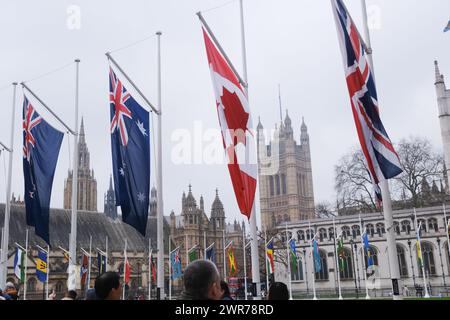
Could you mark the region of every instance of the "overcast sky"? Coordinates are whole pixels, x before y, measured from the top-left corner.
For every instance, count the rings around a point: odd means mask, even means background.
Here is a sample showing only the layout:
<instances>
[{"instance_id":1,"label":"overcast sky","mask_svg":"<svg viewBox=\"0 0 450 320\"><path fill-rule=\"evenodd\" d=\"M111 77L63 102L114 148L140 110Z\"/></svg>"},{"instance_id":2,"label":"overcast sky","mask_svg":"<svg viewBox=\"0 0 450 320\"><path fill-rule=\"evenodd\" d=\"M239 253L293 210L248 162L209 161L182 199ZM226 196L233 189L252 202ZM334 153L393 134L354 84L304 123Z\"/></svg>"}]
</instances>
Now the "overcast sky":
<instances>
[{"instance_id":1,"label":"overcast sky","mask_svg":"<svg viewBox=\"0 0 450 320\"><path fill-rule=\"evenodd\" d=\"M0 99L2 111L0 131L0 141L9 145L12 90L4 86L13 81L26 81L70 63L75 58L80 58L80 113L84 118L88 146L98 185L98 210L103 211L103 196L108 186L112 166L109 129L108 66L104 53L151 36L158 30L162 30L163 108L164 212L168 215L172 209L180 214L182 193L191 182L195 197L203 195L208 215L217 187L229 219L241 219L226 166L201 164L175 165L171 158L172 149L177 143L171 135L181 129L188 130L194 140L194 125L201 125L204 130L218 128L213 92L200 25L195 13L225 4L227 0L144 0L116 1L107 0L85 1L16 0L2 2L0 6L0 25L3 43L0 53ZM288 110L293 123L295 138L299 141L301 117L305 117L310 137L315 201L335 201L333 169L338 159L358 142L351 113L331 6L329 0L245 0L245 9L250 103L255 127L259 115L265 128L271 128L279 119L278 84L281 83L283 108ZM371 35L382 119L393 142L413 134L430 138L437 150L442 150L434 84L434 60L439 59L442 72L450 78L450 33L442 32L450 16L450 2L446 0L367 0L374 26ZM112 54L151 100L156 103L156 37ZM71 127L74 122L75 66L71 65L65 69L28 83ZM203 14L238 70L242 70L238 0L218 9ZM22 94L20 89L17 96L14 164L12 191L23 198L21 115ZM56 171L52 199L52 207L63 207L63 187L69 166L69 139L65 136ZM361 27L361 9L359 0L347 0L347 5L357 24ZM7 159L3 153L0 159L0 194L5 195ZM36 103L35 108L59 129L63 128ZM77 7L80 11L79 29L76 13ZM153 165L152 180L157 176Z\"/></svg>"}]
</instances>

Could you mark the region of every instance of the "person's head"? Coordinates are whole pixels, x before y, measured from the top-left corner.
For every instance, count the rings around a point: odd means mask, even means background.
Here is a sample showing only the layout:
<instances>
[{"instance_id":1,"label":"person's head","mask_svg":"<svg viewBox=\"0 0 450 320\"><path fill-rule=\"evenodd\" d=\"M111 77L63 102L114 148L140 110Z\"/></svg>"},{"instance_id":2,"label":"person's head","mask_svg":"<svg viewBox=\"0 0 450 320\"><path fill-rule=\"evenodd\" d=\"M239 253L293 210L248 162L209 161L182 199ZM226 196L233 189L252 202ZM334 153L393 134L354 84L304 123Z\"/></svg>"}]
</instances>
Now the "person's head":
<instances>
[{"instance_id":1,"label":"person's head","mask_svg":"<svg viewBox=\"0 0 450 320\"><path fill-rule=\"evenodd\" d=\"M97 296L94 288L90 288L86 291L85 300L98 300L98 297Z\"/></svg>"},{"instance_id":2,"label":"person's head","mask_svg":"<svg viewBox=\"0 0 450 320\"><path fill-rule=\"evenodd\" d=\"M195 300L220 300L223 293L220 284L220 276L215 264L208 260L196 260L187 266L184 273L184 291Z\"/></svg>"},{"instance_id":3,"label":"person's head","mask_svg":"<svg viewBox=\"0 0 450 320\"><path fill-rule=\"evenodd\" d=\"M66 297L71 299L76 300L77 296L77 292L74 290L70 290L66 293Z\"/></svg>"},{"instance_id":4,"label":"person's head","mask_svg":"<svg viewBox=\"0 0 450 320\"><path fill-rule=\"evenodd\" d=\"M111 272L106 272L102 274L97 277L94 285L95 289L96 296L101 300L120 300L121 293L120 282L120 277L118 273L109 271Z\"/></svg>"},{"instance_id":5,"label":"person's head","mask_svg":"<svg viewBox=\"0 0 450 320\"><path fill-rule=\"evenodd\" d=\"M275 282L270 286L268 294L268 300L289 300L289 294L287 286L284 283L280 282Z\"/></svg>"},{"instance_id":6,"label":"person's head","mask_svg":"<svg viewBox=\"0 0 450 320\"><path fill-rule=\"evenodd\" d=\"M223 292L223 297L227 297L230 296L230 292L229 287L226 281L222 280L220 283L221 289Z\"/></svg>"}]
</instances>

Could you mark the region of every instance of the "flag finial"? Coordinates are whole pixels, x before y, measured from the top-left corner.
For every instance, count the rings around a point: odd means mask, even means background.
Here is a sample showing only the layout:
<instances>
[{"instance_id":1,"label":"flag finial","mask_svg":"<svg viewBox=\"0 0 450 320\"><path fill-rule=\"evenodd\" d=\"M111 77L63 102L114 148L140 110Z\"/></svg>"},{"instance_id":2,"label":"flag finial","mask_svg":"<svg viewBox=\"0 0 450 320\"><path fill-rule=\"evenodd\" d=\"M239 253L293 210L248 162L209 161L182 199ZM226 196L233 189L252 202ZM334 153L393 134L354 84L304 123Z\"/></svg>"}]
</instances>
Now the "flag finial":
<instances>
[{"instance_id":1,"label":"flag finial","mask_svg":"<svg viewBox=\"0 0 450 320\"><path fill-rule=\"evenodd\" d=\"M444 82L444 78L442 74L440 72L439 65L437 60L434 61L435 67L435 74L436 84L441 83L443 83Z\"/></svg>"}]
</instances>

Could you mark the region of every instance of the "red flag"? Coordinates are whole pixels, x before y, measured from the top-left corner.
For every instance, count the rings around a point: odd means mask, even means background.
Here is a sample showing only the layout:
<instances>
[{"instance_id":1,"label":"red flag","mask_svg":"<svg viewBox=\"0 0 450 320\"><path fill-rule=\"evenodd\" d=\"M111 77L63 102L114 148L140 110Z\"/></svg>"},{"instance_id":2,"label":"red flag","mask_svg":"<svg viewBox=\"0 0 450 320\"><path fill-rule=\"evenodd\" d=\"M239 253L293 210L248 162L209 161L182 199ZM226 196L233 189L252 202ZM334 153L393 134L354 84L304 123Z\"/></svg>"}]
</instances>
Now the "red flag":
<instances>
[{"instance_id":1,"label":"red flag","mask_svg":"<svg viewBox=\"0 0 450 320\"><path fill-rule=\"evenodd\" d=\"M82 258L81 271L80 269L81 277L81 284L84 286L86 283L88 272L88 266L89 262L88 257L87 255L83 254Z\"/></svg>"},{"instance_id":2,"label":"red flag","mask_svg":"<svg viewBox=\"0 0 450 320\"><path fill-rule=\"evenodd\" d=\"M223 142L227 157L229 171L239 208L242 214L250 218L255 196L257 176L257 167L255 135L252 126L252 122L247 95L243 87L239 82L238 77L219 51L204 28L203 33L212 80L216 98L216 106L220 125L222 133Z\"/></svg>"},{"instance_id":3,"label":"red flag","mask_svg":"<svg viewBox=\"0 0 450 320\"><path fill-rule=\"evenodd\" d=\"M124 280L126 284L128 284L130 279L131 271L130 266L128 260L129 259L126 259L125 264L125 274L124 278L125 278Z\"/></svg>"},{"instance_id":4,"label":"red flag","mask_svg":"<svg viewBox=\"0 0 450 320\"><path fill-rule=\"evenodd\" d=\"M154 282L155 283L157 279L156 274L156 267L155 262L152 256L151 261L151 265L152 271L151 269L152 278L152 282Z\"/></svg>"}]
</instances>

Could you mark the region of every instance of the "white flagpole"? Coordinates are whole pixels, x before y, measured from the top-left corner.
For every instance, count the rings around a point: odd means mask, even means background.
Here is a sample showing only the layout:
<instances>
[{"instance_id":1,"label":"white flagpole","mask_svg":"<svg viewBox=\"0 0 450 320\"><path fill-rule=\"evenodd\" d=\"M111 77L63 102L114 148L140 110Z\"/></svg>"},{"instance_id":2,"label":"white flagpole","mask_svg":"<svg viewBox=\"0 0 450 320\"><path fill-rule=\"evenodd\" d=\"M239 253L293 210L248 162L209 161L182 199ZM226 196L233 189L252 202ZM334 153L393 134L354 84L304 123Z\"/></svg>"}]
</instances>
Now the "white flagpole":
<instances>
[{"instance_id":1,"label":"white flagpole","mask_svg":"<svg viewBox=\"0 0 450 320\"><path fill-rule=\"evenodd\" d=\"M286 224L286 241L287 259L288 270L289 282L289 286L290 300L293 300L292 295L292 279L290 261L290 252L289 243L290 239L288 239L288 232L287 221Z\"/></svg>"},{"instance_id":2,"label":"white flagpole","mask_svg":"<svg viewBox=\"0 0 450 320\"><path fill-rule=\"evenodd\" d=\"M445 203L443 204L444 218L446 226L445 229L446 229L447 237L447 242L448 248L447 248L449 252L449 257L450 255L450 236L449 221L447 220L446 209Z\"/></svg>"},{"instance_id":3,"label":"white flagpole","mask_svg":"<svg viewBox=\"0 0 450 320\"><path fill-rule=\"evenodd\" d=\"M71 213L71 227L69 249L69 270L75 269L76 261L75 262L76 254L77 228L78 193L78 137L79 133L78 133L79 103L79 66L80 60L76 58L76 74L75 97L75 128L75 132L73 136L74 153L73 160L72 178Z\"/></svg>"},{"instance_id":4,"label":"white flagpole","mask_svg":"<svg viewBox=\"0 0 450 320\"><path fill-rule=\"evenodd\" d=\"M264 255L265 259L266 277L266 297L269 291L269 273L268 262L269 264L267 257L267 231L265 228L264 235Z\"/></svg>"},{"instance_id":5,"label":"white flagpole","mask_svg":"<svg viewBox=\"0 0 450 320\"><path fill-rule=\"evenodd\" d=\"M0 287L3 288L5 287L7 275L7 262L9 239L9 228L11 200L11 186L12 176L13 154L14 139L15 119L15 114L16 94L17 84L15 81L13 84L13 98L12 107L10 139L10 147L8 167L8 172L6 192L5 207L5 213L3 234L2 241L2 250L0 260L1 264L0 277Z\"/></svg>"},{"instance_id":6,"label":"white flagpole","mask_svg":"<svg viewBox=\"0 0 450 320\"><path fill-rule=\"evenodd\" d=\"M424 261L422 251L420 238L420 234L421 224L418 225L417 222L417 218L416 209L414 208L415 225L416 233L416 252L417 250L417 245L419 246L421 263L421 267L424 285L425 294L425 298L430 298L430 297L427 286L426 279L425 271L424 266Z\"/></svg>"},{"instance_id":7,"label":"white flagpole","mask_svg":"<svg viewBox=\"0 0 450 320\"><path fill-rule=\"evenodd\" d=\"M91 259L92 241L92 236L90 236L89 246L89 250L88 265L88 279L87 286L88 290L90 288L91 278Z\"/></svg>"},{"instance_id":8,"label":"white flagpole","mask_svg":"<svg viewBox=\"0 0 450 320\"><path fill-rule=\"evenodd\" d=\"M226 280L226 262L225 245L225 230L222 230L223 235L222 239L223 245L223 278L225 282ZM226 228L226 226L223 227Z\"/></svg>"},{"instance_id":9,"label":"white flagpole","mask_svg":"<svg viewBox=\"0 0 450 320\"><path fill-rule=\"evenodd\" d=\"M158 295L158 299L165 299L164 284L164 248L163 225L164 214L163 205L163 190L162 167L162 109L161 72L161 39L162 31L156 32L157 38L157 78L158 106L159 110L158 117L158 137L157 144L158 150L157 154L158 158L157 165L158 169L157 182L157 251L157 280L159 293Z\"/></svg>"},{"instance_id":10,"label":"white flagpole","mask_svg":"<svg viewBox=\"0 0 450 320\"><path fill-rule=\"evenodd\" d=\"M148 277L149 275L148 296L148 300L151 300L151 296L152 278L152 250L151 243L151 239L149 236L149 260L148 258L149 264L149 272Z\"/></svg>"},{"instance_id":11,"label":"white flagpole","mask_svg":"<svg viewBox=\"0 0 450 320\"><path fill-rule=\"evenodd\" d=\"M47 246L47 269L46 286L46 298L48 301L49 297L49 285L50 267L50 253L49 246Z\"/></svg>"},{"instance_id":12,"label":"white flagpole","mask_svg":"<svg viewBox=\"0 0 450 320\"><path fill-rule=\"evenodd\" d=\"M400 274L394 226L390 191L389 188L388 180L383 180L379 183L382 195L382 200L384 217L386 229L386 240L388 249L389 263L390 268L393 293L393 300L401 300L402 298L399 292L401 278ZM374 63L373 65L372 49L367 15L366 0L361 0L363 21L367 48L366 47L367 54L373 77L375 80Z\"/></svg>"},{"instance_id":13,"label":"white flagpole","mask_svg":"<svg viewBox=\"0 0 450 320\"><path fill-rule=\"evenodd\" d=\"M171 246L170 235L169 237L169 300L171 300L172 281L172 261L171 256L172 252L171 250Z\"/></svg>"},{"instance_id":14,"label":"white flagpole","mask_svg":"<svg viewBox=\"0 0 450 320\"><path fill-rule=\"evenodd\" d=\"M29 233L28 232L28 227L26 230L25 253L25 257L24 274L24 295L23 299L26 300L27 288L27 276L28 258L28 237Z\"/></svg>"},{"instance_id":15,"label":"white flagpole","mask_svg":"<svg viewBox=\"0 0 450 320\"><path fill-rule=\"evenodd\" d=\"M251 249L252 273L252 280L253 284L256 288L256 294L255 299L261 299L261 287L260 278L258 246L257 230L256 207L257 200L255 193L255 197L250 218L250 227ZM249 100L248 91L247 61L246 52L245 32L244 15L243 4L243 0L240 0L240 11L241 33L242 52L243 66L243 75L244 81L246 85L244 85L248 100Z\"/></svg>"},{"instance_id":16,"label":"white flagpole","mask_svg":"<svg viewBox=\"0 0 450 320\"><path fill-rule=\"evenodd\" d=\"M335 223L335 219L333 217L333 227L334 233L335 251L336 271L335 273L337 277L339 294L339 300L341 300L343 299L342 295L340 278L339 261L338 251L337 246L338 246L337 239L337 231Z\"/></svg>"},{"instance_id":17,"label":"white flagpole","mask_svg":"<svg viewBox=\"0 0 450 320\"><path fill-rule=\"evenodd\" d=\"M123 291L122 300L125 300L125 294L126 282L125 284L126 278L126 273L127 255L127 239L125 238L124 256L123 276Z\"/></svg>"},{"instance_id":18,"label":"white flagpole","mask_svg":"<svg viewBox=\"0 0 450 320\"><path fill-rule=\"evenodd\" d=\"M361 216L359 213L359 217L360 227L362 231L363 231L360 237L362 247L361 250L361 258L363 266L363 272L365 281L366 293L366 299L370 299L369 291L368 291L367 272L367 265L365 259L365 248L362 235L367 232L363 227ZM367 249L370 250L370 248Z\"/></svg>"},{"instance_id":19,"label":"white flagpole","mask_svg":"<svg viewBox=\"0 0 450 320\"><path fill-rule=\"evenodd\" d=\"M246 241L245 232L245 228L243 228L243 253L244 271L244 290L245 300L247 300L247 275L246 258Z\"/></svg>"},{"instance_id":20,"label":"white flagpole","mask_svg":"<svg viewBox=\"0 0 450 320\"><path fill-rule=\"evenodd\" d=\"M186 258L186 267L189 263L189 254L188 256L189 251L188 242L188 238L186 234L185 237L185 242Z\"/></svg>"},{"instance_id":21,"label":"white flagpole","mask_svg":"<svg viewBox=\"0 0 450 320\"><path fill-rule=\"evenodd\" d=\"M204 258L206 261L206 251L207 247L205 246L207 246L206 237L206 231L204 231Z\"/></svg>"},{"instance_id":22,"label":"white flagpole","mask_svg":"<svg viewBox=\"0 0 450 320\"><path fill-rule=\"evenodd\" d=\"M315 234L312 239L310 241L310 247L312 263L313 282L313 300L317 300L315 282L315 270L316 272L315 263L313 249L313 241L315 238ZM309 231L311 231L311 225L309 220Z\"/></svg>"},{"instance_id":23,"label":"white flagpole","mask_svg":"<svg viewBox=\"0 0 450 320\"><path fill-rule=\"evenodd\" d=\"M109 271L108 270L108 236L106 236L105 257L105 272Z\"/></svg>"}]
</instances>

